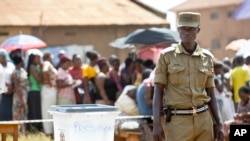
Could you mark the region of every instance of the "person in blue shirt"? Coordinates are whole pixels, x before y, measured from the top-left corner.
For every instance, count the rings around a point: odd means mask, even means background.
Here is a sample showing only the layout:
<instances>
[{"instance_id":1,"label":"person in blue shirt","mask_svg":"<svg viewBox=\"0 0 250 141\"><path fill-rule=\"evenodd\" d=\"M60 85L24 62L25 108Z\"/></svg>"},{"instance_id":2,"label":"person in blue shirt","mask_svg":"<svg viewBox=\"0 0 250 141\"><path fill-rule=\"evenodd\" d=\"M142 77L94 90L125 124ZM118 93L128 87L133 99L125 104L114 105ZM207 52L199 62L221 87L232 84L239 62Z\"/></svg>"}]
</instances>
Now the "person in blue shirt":
<instances>
[{"instance_id":1,"label":"person in blue shirt","mask_svg":"<svg viewBox=\"0 0 250 141\"><path fill-rule=\"evenodd\" d=\"M136 100L138 107L140 115L153 115L152 104L153 88L154 88L152 79L153 80L150 74L154 74L152 73L152 69L145 69L142 74L143 83L140 84L137 89L136 94Z\"/></svg>"}]
</instances>

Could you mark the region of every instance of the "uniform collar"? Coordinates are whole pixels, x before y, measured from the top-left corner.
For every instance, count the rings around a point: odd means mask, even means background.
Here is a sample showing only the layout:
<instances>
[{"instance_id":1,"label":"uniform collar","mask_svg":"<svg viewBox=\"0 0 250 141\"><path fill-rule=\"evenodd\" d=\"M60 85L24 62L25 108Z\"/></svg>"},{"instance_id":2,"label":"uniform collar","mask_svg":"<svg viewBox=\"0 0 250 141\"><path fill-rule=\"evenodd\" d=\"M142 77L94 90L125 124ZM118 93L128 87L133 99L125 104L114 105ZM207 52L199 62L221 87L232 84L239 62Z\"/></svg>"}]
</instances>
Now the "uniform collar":
<instances>
[{"instance_id":1,"label":"uniform collar","mask_svg":"<svg viewBox=\"0 0 250 141\"><path fill-rule=\"evenodd\" d=\"M175 52L179 54L184 53L190 55L184 48L181 43L182 42L179 42L176 48L176 51ZM195 50L192 55L193 56L203 56L202 49L199 45L198 43L197 46Z\"/></svg>"}]
</instances>

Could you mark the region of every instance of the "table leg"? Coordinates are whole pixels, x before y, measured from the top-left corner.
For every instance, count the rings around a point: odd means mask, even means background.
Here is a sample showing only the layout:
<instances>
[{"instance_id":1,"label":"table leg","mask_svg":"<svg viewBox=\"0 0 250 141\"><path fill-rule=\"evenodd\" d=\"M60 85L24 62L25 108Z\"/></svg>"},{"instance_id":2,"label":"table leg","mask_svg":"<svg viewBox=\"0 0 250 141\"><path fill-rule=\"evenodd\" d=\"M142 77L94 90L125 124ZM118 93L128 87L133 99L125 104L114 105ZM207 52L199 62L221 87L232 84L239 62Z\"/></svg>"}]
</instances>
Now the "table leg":
<instances>
[{"instance_id":1,"label":"table leg","mask_svg":"<svg viewBox=\"0 0 250 141\"><path fill-rule=\"evenodd\" d=\"M18 125L14 130L13 137L13 141L18 141L18 129L19 131L18 127Z\"/></svg>"},{"instance_id":2,"label":"table leg","mask_svg":"<svg viewBox=\"0 0 250 141\"><path fill-rule=\"evenodd\" d=\"M6 141L6 133L2 133L2 141Z\"/></svg>"}]
</instances>

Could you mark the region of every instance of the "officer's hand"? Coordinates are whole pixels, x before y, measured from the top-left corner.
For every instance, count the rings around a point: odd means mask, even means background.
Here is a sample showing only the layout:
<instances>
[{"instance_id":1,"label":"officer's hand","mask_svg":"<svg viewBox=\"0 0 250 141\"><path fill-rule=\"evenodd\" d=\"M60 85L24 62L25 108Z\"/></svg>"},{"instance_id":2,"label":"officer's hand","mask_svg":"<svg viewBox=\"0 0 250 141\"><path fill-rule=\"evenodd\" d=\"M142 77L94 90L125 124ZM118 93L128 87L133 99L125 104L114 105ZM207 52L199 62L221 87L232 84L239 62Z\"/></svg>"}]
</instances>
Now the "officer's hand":
<instances>
[{"instance_id":1,"label":"officer's hand","mask_svg":"<svg viewBox=\"0 0 250 141\"><path fill-rule=\"evenodd\" d=\"M154 141L165 141L165 136L164 131L160 123L156 124L157 123L154 123L153 128L153 137Z\"/></svg>"},{"instance_id":2,"label":"officer's hand","mask_svg":"<svg viewBox=\"0 0 250 141\"><path fill-rule=\"evenodd\" d=\"M216 124L216 128L215 131L216 129L215 136L215 141L224 141L225 139L223 125L221 124Z\"/></svg>"}]
</instances>

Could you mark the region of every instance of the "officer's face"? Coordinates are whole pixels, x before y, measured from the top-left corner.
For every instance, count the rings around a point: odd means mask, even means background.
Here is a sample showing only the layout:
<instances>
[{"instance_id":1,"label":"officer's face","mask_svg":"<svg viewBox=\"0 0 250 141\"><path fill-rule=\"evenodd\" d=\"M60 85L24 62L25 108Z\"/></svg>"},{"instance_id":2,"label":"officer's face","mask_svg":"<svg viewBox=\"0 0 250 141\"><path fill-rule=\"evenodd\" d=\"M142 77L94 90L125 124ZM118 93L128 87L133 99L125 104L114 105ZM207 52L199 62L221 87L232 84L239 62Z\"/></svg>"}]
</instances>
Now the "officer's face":
<instances>
[{"instance_id":1,"label":"officer's face","mask_svg":"<svg viewBox=\"0 0 250 141\"><path fill-rule=\"evenodd\" d=\"M182 42L186 43L185 42L187 43L192 42L196 39L196 36L200 29L199 27L179 27L178 30L180 37L182 41Z\"/></svg>"}]
</instances>

